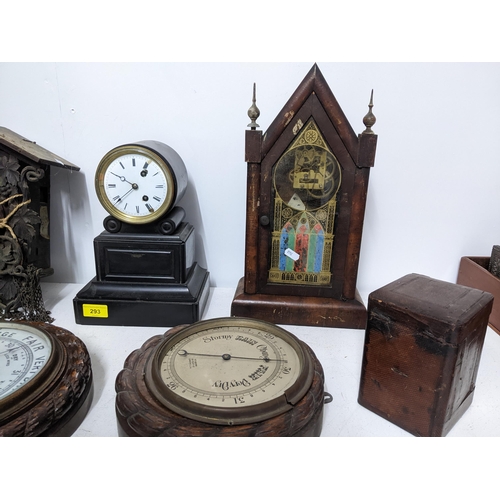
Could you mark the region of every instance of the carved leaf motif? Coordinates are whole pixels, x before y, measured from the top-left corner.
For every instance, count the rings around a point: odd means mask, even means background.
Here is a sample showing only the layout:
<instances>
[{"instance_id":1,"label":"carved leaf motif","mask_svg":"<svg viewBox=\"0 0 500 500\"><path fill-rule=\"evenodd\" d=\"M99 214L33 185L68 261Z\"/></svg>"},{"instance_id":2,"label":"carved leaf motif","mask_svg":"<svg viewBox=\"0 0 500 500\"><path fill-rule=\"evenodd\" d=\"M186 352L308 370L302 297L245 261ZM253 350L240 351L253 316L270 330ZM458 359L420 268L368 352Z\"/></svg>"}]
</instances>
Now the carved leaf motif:
<instances>
[{"instance_id":1,"label":"carved leaf motif","mask_svg":"<svg viewBox=\"0 0 500 500\"><path fill-rule=\"evenodd\" d=\"M19 182L20 178L20 174L18 170L20 166L17 160L14 156L10 155L0 155L0 186L4 186L7 184L11 185L15 185Z\"/></svg>"},{"instance_id":2,"label":"carved leaf motif","mask_svg":"<svg viewBox=\"0 0 500 500\"><path fill-rule=\"evenodd\" d=\"M37 213L30 209L22 208L12 216L11 221L11 226L15 233L17 237L28 242L29 242L36 236L36 232L33 226L42 222Z\"/></svg>"},{"instance_id":3,"label":"carved leaf motif","mask_svg":"<svg viewBox=\"0 0 500 500\"><path fill-rule=\"evenodd\" d=\"M35 211L28 208L28 203L31 198L30 183L39 181L45 174L45 170L20 160L14 155L0 151L0 219L1 223L0 234L0 317L10 319L34 319L46 322L54 321L45 309L36 272L32 275L28 271L30 267L23 267L23 261L30 249L32 243L37 237L36 225L42 223L41 218Z\"/></svg>"},{"instance_id":4,"label":"carved leaf motif","mask_svg":"<svg viewBox=\"0 0 500 500\"><path fill-rule=\"evenodd\" d=\"M11 238L7 236L0 236L0 271L5 271L12 272L14 268L22 262L22 252L20 247L18 243Z\"/></svg>"},{"instance_id":5,"label":"carved leaf motif","mask_svg":"<svg viewBox=\"0 0 500 500\"><path fill-rule=\"evenodd\" d=\"M4 300L2 301L6 303L10 301L15 298L18 292L18 288L14 280L11 276L2 276L2 279L0 279L0 297Z\"/></svg>"},{"instance_id":6,"label":"carved leaf motif","mask_svg":"<svg viewBox=\"0 0 500 500\"><path fill-rule=\"evenodd\" d=\"M2 270L11 259L12 251L12 247L11 247L7 245L3 245L1 246L0 247L0 270Z\"/></svg>"}]
</instances>

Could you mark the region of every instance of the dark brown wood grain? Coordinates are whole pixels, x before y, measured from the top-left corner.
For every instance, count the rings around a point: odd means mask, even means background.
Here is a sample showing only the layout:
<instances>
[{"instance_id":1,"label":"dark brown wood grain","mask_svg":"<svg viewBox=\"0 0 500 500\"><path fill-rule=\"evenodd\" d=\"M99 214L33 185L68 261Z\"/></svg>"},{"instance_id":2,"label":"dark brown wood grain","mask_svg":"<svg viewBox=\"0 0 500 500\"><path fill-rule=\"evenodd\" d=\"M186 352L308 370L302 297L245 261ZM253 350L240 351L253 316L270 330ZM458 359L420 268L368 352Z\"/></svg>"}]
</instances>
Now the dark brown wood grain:
<instances>
[{"instance_id":1,"label":"dark brown wood grain","mask_svg":"<svg viewBox=\"0 0 500 500\"><path fill-rule=\"evenodd\" d=\"M489 325L496 333L500 334L500 279L489 272L490 257L461 257L458 274L457 283L491 293L495 297L493 307L489 317Z\"/></svg>"},{"instance_id":2,"label":"dark brown wood grain","mask_svg":"<svg viewBox=\"0 0 500 500\"><path fill-rule=\"evenodd\" d=\"M343 271L344 275L342 295L345 299L354 299L356 294L356 285L358 272L359 258L364 220L367 193L370 170L367 168L356 168L354 171L354 177L352 199L357 201L351 205L349 222L345 224L348 229L346 239L345 264Z\"/></svg>"},{"instance_id":3,"label":"dark brown wood grain","mask_svg":"<svg viewBox=\"0 0 500 500\"><path fill-rule=\"evenodd\" d=\"M304 290L303 296L297 295L292 296L269 294L246 294L244 290L243 277L236 288L231 308L231 315L238 317L250 317L273 323L288 325L302 325L322 327L357 329L364 329L366 325L366 309L358 292L352 300L340 300L332 298L312 297L308 295L308 290Z\"/></svg>"},{"instance_id":4,"label":"dark brown wood grain","mask_svg":"<svg viewBox=\"0 0 500 500\"><path fill-rule=\"evenodd\" d=\"M260 167L262 132L254 130L248 130L246 133L246 145L245 156L248 163L247 178L246 237L246 245L247 251L245 255L245 267L246 289L248 293L255 293L257 288L258 258L258 250L256 246L251 243L258 238L259 224L259 209Z\"/></svg>"},{"instance_id":5,"label":"dark brown wood grain","mask_svg":"<svg viewBox=\"0 0 500 500\"><path fill-rule=\"evenodd\" d=\"M412 273L371 293L368 302L368 322L366 330L358 403L416 436L445 436L471 404L489 315L492 306L493 298L491 294L471 288L442 281Z\"/></svg>"},{"instance_id":6,"label":"dark brown wood grain","mask_svg":"<svg viewBox=\"0 0 500 500\"><path fill-rule=\"evenodd\" d=\"M356 135L353 130L338 102L327 83L317 64L313 66L274 120L269 127L264 136L263 145L263 156L266 156L269 150L292 120L310 96L312 94L316 94L318 98L326 109L328 114L332 117L332 121L340 136L345 138L347 148L352 156L356 158L357 144Z\"/></svg>"}]
</instances>

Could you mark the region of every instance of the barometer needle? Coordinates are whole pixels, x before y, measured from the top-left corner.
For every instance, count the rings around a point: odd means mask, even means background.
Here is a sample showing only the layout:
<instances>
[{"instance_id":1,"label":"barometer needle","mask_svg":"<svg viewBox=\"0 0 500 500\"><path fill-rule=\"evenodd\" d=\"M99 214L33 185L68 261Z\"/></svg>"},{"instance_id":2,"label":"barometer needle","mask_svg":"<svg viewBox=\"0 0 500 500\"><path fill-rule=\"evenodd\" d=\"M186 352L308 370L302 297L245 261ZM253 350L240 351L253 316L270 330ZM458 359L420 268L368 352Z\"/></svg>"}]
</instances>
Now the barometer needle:
<instances>
[{"instance_id":1,"label":"barometer needle","mask_svg":"<svg viewBox=\"0 0 500 500\"><path fill-rule=\"evenodd\" d=\"M22 346L17 346L12 348L5 350L7 351L0 352L0 356L1 355L8 353L21 347Z\"/></svg>"},{"instance_id":2,"label":"barometer needle","mask_svg":"<svg viewBox=\"0 0 500 500\"><path fill-rule=\"evenodd\" d=\"M222 354L195 353L189 352L185 350L178 350L178 354L182 356L189 356L187 355L197 356L214 357L221 358L225 360L236 359L242 359L262 361L268 362L271 361L279 361L287 363L287 360L277 359L264 358L250 357L234 356L228 353Z\"/></svg>"}]
</instances>

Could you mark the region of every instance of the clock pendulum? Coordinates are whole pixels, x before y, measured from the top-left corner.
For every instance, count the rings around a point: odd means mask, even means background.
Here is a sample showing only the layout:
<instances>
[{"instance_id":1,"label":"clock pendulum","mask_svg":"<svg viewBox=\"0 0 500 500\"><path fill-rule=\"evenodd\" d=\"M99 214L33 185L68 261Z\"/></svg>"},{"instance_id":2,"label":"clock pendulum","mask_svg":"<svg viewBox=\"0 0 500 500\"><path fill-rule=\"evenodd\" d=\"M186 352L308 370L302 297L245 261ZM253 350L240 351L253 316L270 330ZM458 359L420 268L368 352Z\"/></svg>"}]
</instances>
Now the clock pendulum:
<instances>
[{"instance_id":1,"label":"clock pendulum","mask_svg":"<svg viewBox=\"0 0 500 500\"><path fill-rule=\"evenodd\" d=\"M258 320L243 318L216 318L173 328L165 333L151 338L140 348L130 354L116 380L116 412L119 435L132 437L143 436L319 436L322 428L324 404L331 400L331 396L324 392L324 374L320 363L309 346L287 331L275 325Z\"/></svg>"},{"instance_id":2,"label":"clock pendulum","mask_svg":"<svg viewBox=\"0 0 500 500\"><path fill-rule=\"evenodd\" d=\"M185 193L188 175L183 160L172 148L158 141L142 141L115 147L103 157L96 170L95 187L98 199L109 215L103 222L105 231L94 239L96 277L77 294L73 300L76 322L82 324L137 326L171 326L198 321L203 313L209 290L209 273L195 261L194 226L184 221L185 210L177 204Z\"/></svg>"},{"instance_id":3,"label":"clock pendulum","mask_svg":"<svg viewBox=\"0 0 500 500\"><path fill-rule=\"evenodd\" d=\"M90 356L83 342L68 330L45 323L2 321L0 325L0 436L8 437L53 436L71 436L84 419L91 405L93 390L92 370Z\"/></svg>"}]
</instances>

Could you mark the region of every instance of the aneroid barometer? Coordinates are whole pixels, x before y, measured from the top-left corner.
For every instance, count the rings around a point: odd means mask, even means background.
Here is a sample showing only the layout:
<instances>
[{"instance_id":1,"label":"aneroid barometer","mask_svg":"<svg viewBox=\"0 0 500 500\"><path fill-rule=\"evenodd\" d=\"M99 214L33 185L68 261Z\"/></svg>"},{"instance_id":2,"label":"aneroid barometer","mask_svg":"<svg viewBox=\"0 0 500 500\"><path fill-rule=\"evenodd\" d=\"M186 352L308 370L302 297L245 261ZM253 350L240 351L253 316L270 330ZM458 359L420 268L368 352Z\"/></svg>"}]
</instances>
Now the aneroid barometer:
<instances>
[{"instance_id":1,"label":"aneroid barometer","mask_svg":"<svg viewBox=\"0 0 500 500\"><path fill-rule=\"evenodd\" d=\"M96 277L81 290L74 299L75 316L77 323L88 324L154 326L172 326L182 323L190 323L200 319L207 299L209 286L209 273L195 261L194 226L184 221L185 210L177 205L186 191L188 179L185 164L177 152L167 145L157 141L141 141L114 148L103 157L96 170L95 187L98 200L109 214L103 221L105 231L95 238L94 247L96 266Z\"/></svg>"},{"instance_id":2,"label":"aneroid barometer","mask_svg":"<svg viewBox=\"0 0 500 500\"><path fill-rule=\"evenodd\" d=\"M371 130L375 120L370 99L369 110L363 121L367 129L356 136L318 67L314 65L264 135L256 130L259 114L254 93L253 104L248 113L251 120L246 136L247 192L245 275L239 282L232 304L231 315L256 318L275 323L348 328L364 328L366 323L366 309L356 288L358 266L369 174L374 162L377 137Z\"/></svg>"},{"instance_id":3,"label":"aneroid barometer","mask_svg":"<svg viewBox=\"0 0 500 500\"><path fill-rule=\"evenodd\" d=\"M269 323L247 318L217 318L171 329L165 335L153 337L128 357L116 381L116 412L120 436L320 436L326 394L323 390L324 378L322 367L310 348L289 332Z\"/></svg>"},{"instance_id":4,"label":"aneroid barometer","mask_svg":"<svg viewBox=\"0 0 500 500\"><path fill-rule=\"evenodd\" d=\"M0 322L0 436L71 436L86 416L92 400L92 373L90 357L84 343L69 331L46 323L24 322Z\"/></svg>"}]
</instances>

